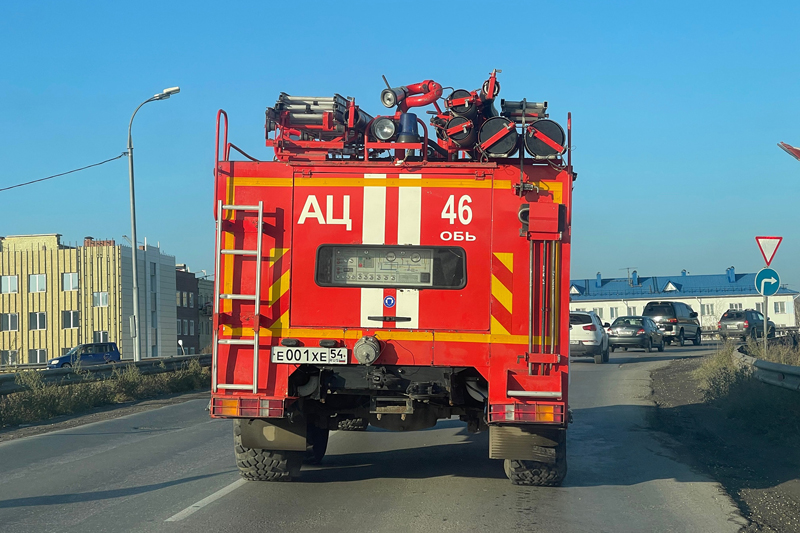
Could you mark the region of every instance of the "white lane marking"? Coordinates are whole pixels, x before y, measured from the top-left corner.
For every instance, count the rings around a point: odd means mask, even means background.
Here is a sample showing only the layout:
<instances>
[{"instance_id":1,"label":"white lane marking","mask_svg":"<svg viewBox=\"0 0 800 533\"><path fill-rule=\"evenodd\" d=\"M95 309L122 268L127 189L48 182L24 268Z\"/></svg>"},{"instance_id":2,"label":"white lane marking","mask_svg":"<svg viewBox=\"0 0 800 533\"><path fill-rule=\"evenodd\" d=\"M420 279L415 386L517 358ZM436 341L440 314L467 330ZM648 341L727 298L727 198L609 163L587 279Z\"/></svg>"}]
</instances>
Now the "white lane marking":
<instances>
[{"instance_id":1,"label":"white lane marking","mask_svg":"<svg viewBox=\"0 0 800 533\"><path fill-rule=\"evenodd\" d=\"M244 479L240 479L236 481L205 498L188 507L182 511L165 520L167 522L173 522L182 520L204 507L228 494L248 482Z\"/></svg>"},{"instance_id":2,"label":"white lane marking","mask_svg":"<svg viewBox=\"0 0 800 533\"><path fill-rule=\"evenodd\" d=\"M362 229L362 244L385 244L386 207L386 186L364 186ZM369 320L367 316L383 316L383 289L375 288L361 288L360 327L382 327L382 323ZM364 174L365 179L386 179L386 174Z\"/></svg>"},{"instance_id":3,"label":"white lane marking","mask_svg":"<svg viewBox=\"0 0 800 533\"><path fill-rule=\"evenodd\" d=\"M398 202L398 245L420 245L421 233L421 207L422 191L421 187L400 187ZM410 317L412 321L395 323L397 328L408 329L419 329L419 291L414 289L397 290L396 307L396 315ZM412 179L421 180L422 174L399 174L400 179Z\"/></svg>"}]
</instances>

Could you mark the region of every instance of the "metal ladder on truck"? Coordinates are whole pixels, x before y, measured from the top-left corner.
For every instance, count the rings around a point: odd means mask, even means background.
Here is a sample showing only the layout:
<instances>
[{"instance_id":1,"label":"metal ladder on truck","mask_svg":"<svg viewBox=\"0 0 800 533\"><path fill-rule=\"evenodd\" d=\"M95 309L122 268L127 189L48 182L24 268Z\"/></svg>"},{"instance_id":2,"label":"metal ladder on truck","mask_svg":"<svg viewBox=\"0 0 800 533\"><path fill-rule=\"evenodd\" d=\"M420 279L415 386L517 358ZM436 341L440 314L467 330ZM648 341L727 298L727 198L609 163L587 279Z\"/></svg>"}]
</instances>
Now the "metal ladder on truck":
<instances>
[{"instance_id":1,"label":"metal ladder on truck","mask_svg":"<svg viewBox=\"0 0 800 533\"><path fill-rule=\"evenodd\" d=\"M254 302L254 313L253 334L252 338L227 339L219 339L219 326L218 319L214 326L212 348L212 392L222 389L247 390L257 393L258 387L260 320L262 257L263 202L259 201L258 205L225 205L221 199L217 206L216 246L217 253L215 259L215 294L214 307L219 317L222 301L227 300L241 300ZM249 384L217 383L218 364L218 353L219 345L237 345L253 347L253 383ZM239 249L222 249L222 239L223 213L227 211L254 211L258 213L256 227L257 245L255 250ZM255 256L256 260L255 269L255 294L220 293L220 287L221 267L222 259L224 255L243 256ZM232 278L232 273L227 271L226 275Z\"/></svg>"}]
</instances>

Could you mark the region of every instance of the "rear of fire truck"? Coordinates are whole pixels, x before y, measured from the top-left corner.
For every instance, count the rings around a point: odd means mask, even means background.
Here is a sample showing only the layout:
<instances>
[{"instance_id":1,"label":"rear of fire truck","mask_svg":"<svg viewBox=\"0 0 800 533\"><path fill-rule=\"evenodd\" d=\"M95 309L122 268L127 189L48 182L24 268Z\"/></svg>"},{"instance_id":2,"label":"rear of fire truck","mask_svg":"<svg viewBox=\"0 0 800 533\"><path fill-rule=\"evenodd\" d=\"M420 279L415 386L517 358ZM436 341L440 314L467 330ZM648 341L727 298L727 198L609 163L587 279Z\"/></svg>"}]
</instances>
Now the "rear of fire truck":
<instances>
[{"instance_id":1,"label":"rear of fire truck","mask_svg":"<svg viewBox=\"0 0 800 533\"><path fill-rule=\"evenodd\" d=\"M257 161L227 140L227 114L218 112L215 181L216 259L211 416L233 419L235 456L244 479L274 481L296 478L303 462L319 462L325 454L330 430L375 427L399 431L420 430L457 415L471 432L489 431L489 458L505 460L505 473L516 484L558 485L565 477L569 369L568 292L572 182L575 176L570 161L570 118L566 130L548 118L546 102L500 100L497 70L476 90L456 90L444 97L442 86L433 80L382 90L379 101L390 110L385 116L371 116L351 98L280 95L276 104L266 110L267 145L274 150L274 161ZM429 125L416 114L428 107Z\"/></svg>"}]
</instances>

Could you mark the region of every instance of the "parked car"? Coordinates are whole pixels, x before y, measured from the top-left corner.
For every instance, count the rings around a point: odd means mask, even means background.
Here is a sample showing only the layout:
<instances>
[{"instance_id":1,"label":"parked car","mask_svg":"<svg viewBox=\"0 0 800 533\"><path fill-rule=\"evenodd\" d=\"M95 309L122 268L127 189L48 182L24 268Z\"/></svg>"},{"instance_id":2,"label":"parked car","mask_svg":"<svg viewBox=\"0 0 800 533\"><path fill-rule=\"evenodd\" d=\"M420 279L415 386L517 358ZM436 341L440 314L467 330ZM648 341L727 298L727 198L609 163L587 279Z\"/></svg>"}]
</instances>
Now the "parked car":
<instances>
[{"instance_id":1,"label":"parked car","mask_svg":"<svg viewBox=\"0 0 800 533\"><path fill-rule=\"evenodd\" d=\"M653 348L657 348L659 352L664 352L665 341L663 336L655 322L648 317L638 316L623 316L616 319L611 325L609 336L609 345L612 352L618 347L624 350L631 348L642 348L647 352L651 352Z\"/></svg>"},{"instance_id":2,"label":"parked car","mask_svg":"<svg viewBox=\"0 0 800 533\"><path fill-rule=\"evenodd\" d=\"M730 337L736 337L745 340L749 337L754 339L759 337L763 338L764 326L764 316L758 311L752 309L738 310L729 309L723 315L718 323L718 331L721 339L725 340ZM774 337L776 331L774 322L768 319L768 337Z\"/></svg>"},{"instance_id":3,"label":"parked car","mask_svg":"<svg viewBox=\"0 0 800 533\"><path fill-rule=\"evenodd\" d=\"M647 303L642 315L652 319L657 325L668 345L675 340L680 346L684 346L684 340L691 339L696 347L702 344L702 329L696 312L686 303L671 301L656 301Z\"/></svg>"},{"instance_id":4,"label":"parked car","mask_svg":"<svg viewBox=\"0 0 800 533\"><path fill-rule=\"evenodd\" d=\"M589 356L594 357L594 362L600 364L609 360L609 352L608 335L605 328L610 324L603 324L597 315L593 312L570 311L570 356Z\"/></svg>"},{"instance_id":5,"label":"parked car","mask_svg":"<svg viewBox=\"0 0 800 533\"><path fill-rule=\"evenodd\" d=\"M78 365L87 366L119 362L121 358L120 353L116 344L112 342L104 343L92 343L79 345L71 349L67 353L60 357L49 360L47 364L48 369L54 368L71 367Z\"/></svg>"}]
</instances>

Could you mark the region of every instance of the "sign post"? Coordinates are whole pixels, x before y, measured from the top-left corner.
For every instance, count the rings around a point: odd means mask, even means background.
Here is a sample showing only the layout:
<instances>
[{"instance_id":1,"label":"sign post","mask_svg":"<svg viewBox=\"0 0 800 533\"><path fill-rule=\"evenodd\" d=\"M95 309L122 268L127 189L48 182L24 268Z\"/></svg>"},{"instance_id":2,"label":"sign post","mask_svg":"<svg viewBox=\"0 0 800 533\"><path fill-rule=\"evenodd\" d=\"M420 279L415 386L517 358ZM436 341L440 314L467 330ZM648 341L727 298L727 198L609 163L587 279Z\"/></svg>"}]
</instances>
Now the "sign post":
<instances>
[{"instance_id":1,"label":"sign post","mask_svg":"<svg viewBox=\"0 0 800 533\"><path fill-rule=\"evenodd\" d=\"M764 354L766 358L767 347L768 327L769 320L768 315L768 296L772 295L777 293L780 286L780 279L776 271L770 268L763 268L756 276L756 290L765 297L763 301L764 331L763 336ZM769 267L782 241L782 237L776 236L755 236L756 240L767 267Z\"/></svg>"},{"instance_id":2,"label":"sign post","mask_svg":"<svg viewBox=\"0 0 800 533\"><path fill-rule=\"evenodd\" d=\"M774 269L768 268L763 268L756 274L755 281L755 287L758 293L764 297L763 304L763 317L764 315L763 332L764 358L766 356L768 332L769 332L768 305L768 297L777 293L780 287L780 278L778 274Z\"/></svg>"}]
</instances>

